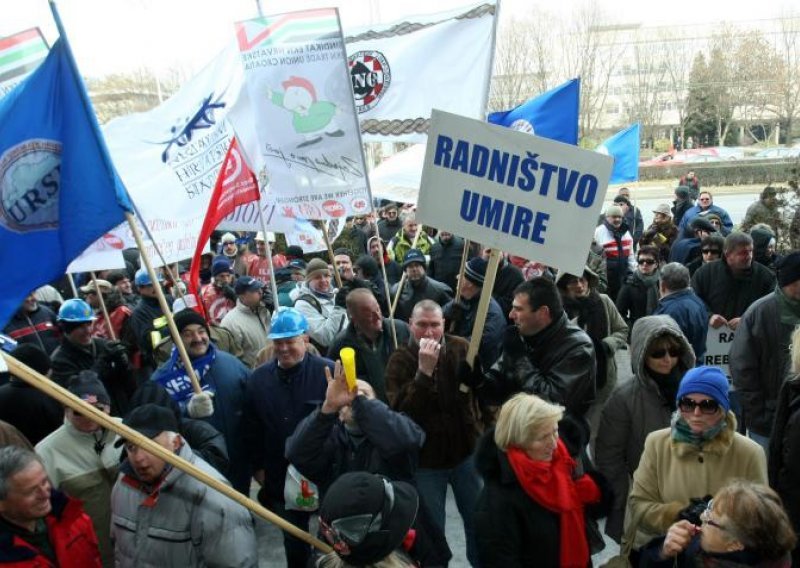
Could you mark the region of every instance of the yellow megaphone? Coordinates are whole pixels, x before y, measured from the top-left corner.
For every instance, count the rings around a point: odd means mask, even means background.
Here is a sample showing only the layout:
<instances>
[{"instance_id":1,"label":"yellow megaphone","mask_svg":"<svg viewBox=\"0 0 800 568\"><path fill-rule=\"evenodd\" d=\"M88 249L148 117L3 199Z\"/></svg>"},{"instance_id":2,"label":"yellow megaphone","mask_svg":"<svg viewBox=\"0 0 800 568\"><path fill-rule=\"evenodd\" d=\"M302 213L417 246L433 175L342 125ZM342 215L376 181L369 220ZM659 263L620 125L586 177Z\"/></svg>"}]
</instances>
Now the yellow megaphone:
<instances>
[{"instance_id":1,"label":"yellow megaphone","mask_svg":"<svg viewBox=\"0 0 800 568\"><path fill-rule=\"evenodd\" d=\"M355 356L355 352L353 348L349 347L345 347L340 350L339 356L344 368L345 376L348 387L351 392L357 390Z\"/></svg>"}]
</instances>

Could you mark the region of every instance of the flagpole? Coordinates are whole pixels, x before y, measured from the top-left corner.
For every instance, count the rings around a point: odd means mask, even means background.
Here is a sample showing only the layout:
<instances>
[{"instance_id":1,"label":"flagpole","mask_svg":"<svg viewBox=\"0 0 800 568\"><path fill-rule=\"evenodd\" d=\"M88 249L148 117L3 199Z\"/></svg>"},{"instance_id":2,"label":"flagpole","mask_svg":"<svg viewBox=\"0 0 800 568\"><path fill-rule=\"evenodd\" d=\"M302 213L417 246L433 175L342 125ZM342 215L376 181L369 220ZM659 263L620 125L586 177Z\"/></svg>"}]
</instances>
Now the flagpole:
<instances>
[{"instance_id":1,"label":"flagpole","mask_svg":"<svg viewBox=\"0 0 800 568\"><path fill-rule=\"evenodd\" d=\"M71 290L73 294L73 298L79 298L79 295L74 281L73 274L71 273L67 273L68 280Z\"/></svg>"},{"instance_id":2,"label":"flagpole","mask_svg":"<svg viewBox=\"0 0 800 568\"><path fill-rule=\"evenodd\" d=\"M95 272L91 271L90 273L93 284L94 284L95 292L98 296L103 316L109 331L109 335L112 341L116 341L116 337L114 332L109 314L106 307L105 302L103 298L102 292L99 287Z\"/></svg>"},{"instance_id":3,"label":"flagpole","mask_svg":"<svg viewBox=\"0 0 800 568\"><path fill-rule=\"evenodd\" d=\"M333 270L336 283L337 283L337 288L341 289L343 284L338 270L335 264L334 253L328 234L328 222L322 220L322 226L323 238L329 255L330 261L333 266L334 270Z\"/></svg>"},{"instance_id":4,"label":"flagpole","mask_svg":"<svg viewBox=\"0 0 800 568\"><path fill-rule=\"evenodd\" d=\"M200 394L202 390L188 354L175 324L173 316L163 291L158 283L158 279L148 255L145 250L141 234L136 224L134 216L132 212L126 212L125 215L132 232L140 251L142 261L151 280L154 284L155 292L172 337L195 393Z\"/></svg>"},{"instance_id":5,"label":"flagpole","mask_svg":"<svg viewBox=\"0 0 800 568\"><path fill-rule=\"evenodd\" d=\"M261 192L259 192L259 200L258 204L259 210L259 218L263 234L268 262L268 268L271 276L270 279L270 284L273 297L274 310L275 312L279 311L279 300L275 274L272 258L272 250L269 241L266 220L264 217L261 201Z\"/></svg>"},{"instance_id":6,"label":"flagpole","mask_svg":"<svg viewBox=\"0 0 800 568\"><path fill-rule=\"evenodd\" d=\"M387 309L391 310L390 304L391 300L391 293L388 281L384 258L384 249L377 225L377 223L373 218L372 223L375 231L377 242L379 247L380 265L383 278L385 298L386 298ZM394 346L396 350L398 346L397 334L395 322L390 310L389 314ZM369 255L369 250L367 252Z\"/></svg>"},{"instance_id":7,"label":"flagpole","mask_svg":"<svg viewBox=\"0 0 800 568\"><path fill-rule=\"evenodd\" d=\"M403 270L398 286L397 292L392 302L390 310L390 317L394 319L394 314L406 280L407 278L407 274L405 270ZM412 240L411 246L409 250L415 249L420 235L422 231L422 227L418 226L417 232Z\"/></svg>"}]
</instances>

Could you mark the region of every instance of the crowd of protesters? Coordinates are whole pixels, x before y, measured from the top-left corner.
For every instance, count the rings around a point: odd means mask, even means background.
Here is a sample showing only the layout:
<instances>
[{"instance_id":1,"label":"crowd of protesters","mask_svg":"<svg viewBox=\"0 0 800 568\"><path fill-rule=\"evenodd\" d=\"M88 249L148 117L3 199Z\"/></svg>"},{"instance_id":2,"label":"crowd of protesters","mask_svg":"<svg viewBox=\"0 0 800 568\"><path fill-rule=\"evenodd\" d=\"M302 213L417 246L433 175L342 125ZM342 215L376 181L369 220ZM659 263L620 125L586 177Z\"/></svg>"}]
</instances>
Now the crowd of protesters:
<instances>
[{"instance_id":1,"label":"crowd of protesters","mask_svg":"<svg viewBox=\"0 0 800 568\"><path fill-rule=\"evenodd\" d=\"M469 564L483 567L590 566L606 535L620 544L620 560L634 566L789 566L800 560L796 546L800 520L800 331L800 251L779 251L774 194L768 187L742 220L734 220L693 175L675 190L675 201L655 206L649 227L627 188L621 188L599 220L583 272L572 275L524 258L502 254L494 283L486 281L491 251L458 236L416 223L413 207L387 203L377 219L351 217L332 246L332 258L284 245L274 234L216 233L202 262L197 296L187 293L188 266L163 267L155 282L130 250L123 270L100 271L71 289L66 280L32 291L3 330L3 350L85 401L306 531L313 530L335 552L317 556L306 541L284 532L287 566L447 566L453 555L446 537L446 497L451 488L462 521ZM0 566L258 566L258 545L253 516L245 507L20 380L7 375L0 392L0 538ZM729 375L705 357L708 330L729 334ZM201 390L196 392L173 339L158 296L162 290ZM484 288L492 287L474 361L467 357ZM338 359L346 346L355 349L356 387L350 387ZM618 380L619 351L630 350L631 380Z\"/></svg>"}]
</instances>

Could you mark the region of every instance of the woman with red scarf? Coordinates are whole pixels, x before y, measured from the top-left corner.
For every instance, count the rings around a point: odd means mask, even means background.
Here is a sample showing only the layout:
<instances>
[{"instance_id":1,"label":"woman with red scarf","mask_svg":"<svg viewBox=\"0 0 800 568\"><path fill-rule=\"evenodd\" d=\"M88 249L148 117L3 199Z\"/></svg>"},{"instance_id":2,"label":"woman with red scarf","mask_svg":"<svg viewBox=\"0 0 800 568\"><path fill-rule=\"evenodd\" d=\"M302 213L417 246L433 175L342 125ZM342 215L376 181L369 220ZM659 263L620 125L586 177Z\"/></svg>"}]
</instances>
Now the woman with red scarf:
<instances>
[{"instance_id":1,"label":"woman with red scarf","mask_svg":"<svg viewBox=\"0 0 800 568\"><path fill-rule=\"evenodd\" d=\"M476 455L476 463L485 483L477 504L474 520L481 564L482 568L545 567L584 568L591 565L591 554L586 532L584 509L586 505L598 505L604 497L600 488L607 486L593 473L589 475L579 473L576 463L559 435L559 422L563 416L563 408L549 403L534 395L520 393L506 402L501 408L495 428L486 432L479 444Z\"/></svg>"}]
</instances>

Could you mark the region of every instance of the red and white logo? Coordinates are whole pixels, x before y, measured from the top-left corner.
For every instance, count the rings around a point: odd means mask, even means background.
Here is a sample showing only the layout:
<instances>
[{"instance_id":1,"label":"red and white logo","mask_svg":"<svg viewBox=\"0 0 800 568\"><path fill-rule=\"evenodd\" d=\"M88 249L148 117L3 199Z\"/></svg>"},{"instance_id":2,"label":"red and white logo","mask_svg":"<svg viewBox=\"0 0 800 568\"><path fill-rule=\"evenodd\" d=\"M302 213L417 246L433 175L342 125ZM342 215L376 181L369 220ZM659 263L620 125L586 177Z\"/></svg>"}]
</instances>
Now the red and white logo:
<instances>
[{"instance_id":1,"label":"red and white logo","mask_svg":"<svg viewBox=\"0 0 800 568\"><path fill-rule=\"evenodd\" d=\"M362 198L354 198L351 202L351 207L354 212L361 212L366 211L368 207L368 201Z\"/></svg>"},{"instance_id":2,"label":"red and white logo","mask_svg":"<svg viewBox=\"0 0 800 568\"><path fill-rule=\"evenodd\" d=\"M391 72L388 62L382 53L377 51L360 51L348 56L349 67L352 81L356 109L359 114L366 112L375 107L391 85Z\"/></svg>"},{"instance_id":3,"label":"red and white logo","mask_svg":"<svg viewBox=\"0 0 800 568\"><path fill-rule=\"evenodd\" d=\"M340 202L333 200L328 200L322 203L323 210L331 217L336 218L344 216L346 211L344 206Z\"/></svg>"}]
</instances>

